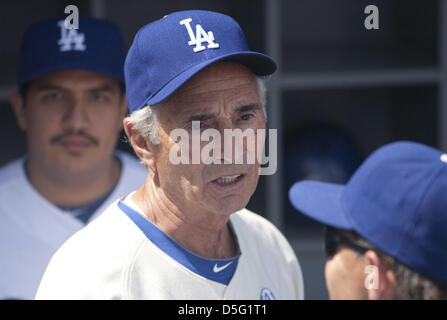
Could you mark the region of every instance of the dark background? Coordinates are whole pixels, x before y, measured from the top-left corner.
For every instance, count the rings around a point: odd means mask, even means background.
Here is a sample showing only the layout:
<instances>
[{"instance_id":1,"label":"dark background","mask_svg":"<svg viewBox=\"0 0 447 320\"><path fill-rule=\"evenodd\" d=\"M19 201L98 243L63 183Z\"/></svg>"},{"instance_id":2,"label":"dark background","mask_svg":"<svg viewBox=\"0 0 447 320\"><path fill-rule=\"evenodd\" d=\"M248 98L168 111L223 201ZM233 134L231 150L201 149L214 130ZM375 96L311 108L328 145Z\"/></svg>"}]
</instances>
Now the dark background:
<instances>
[{"instance_id":1,"label":"dark background","mask_svg":"<svg viewBox=\"0 0 447 320\"><path fill-rule=\"evenodd\" d=\"M114 21L121 29L128 47L139 27L174 11L189 9L205 9L229 14L239 22L246 35L251 49L268 53L276 59L281 69L268 81L269 94L268 113L269 127L278 129L278 172L272 176L261 176L259 185L248 207L269 219L285 233L295 249L303 270L307 299L327 299L327 294L323 278L324 258L322 251L322 227L295 212L288 203L287 192L293 182L304 178L345 183L364 158L376 148L388 142L399 140L413 140L447 150L447 91L445 57L447 46L445 21L447 14L445 1L428 1L390 0L383 1L341 0L173 0L155 1L133 0L110 0L70 1L50 0L32 1L19 0L0 2L0 128L1 132L0 165L25 153L25 136L18 128L10 108L9 95L15 88L18 50L22 33L29 24L35 21L63 14L66 5L77 5L81 13ZM371 3L379 8L379 30L365 30L365 7ZM120 141L118 148L132 152L125 142Z\"/></svg>"}]
</instances>

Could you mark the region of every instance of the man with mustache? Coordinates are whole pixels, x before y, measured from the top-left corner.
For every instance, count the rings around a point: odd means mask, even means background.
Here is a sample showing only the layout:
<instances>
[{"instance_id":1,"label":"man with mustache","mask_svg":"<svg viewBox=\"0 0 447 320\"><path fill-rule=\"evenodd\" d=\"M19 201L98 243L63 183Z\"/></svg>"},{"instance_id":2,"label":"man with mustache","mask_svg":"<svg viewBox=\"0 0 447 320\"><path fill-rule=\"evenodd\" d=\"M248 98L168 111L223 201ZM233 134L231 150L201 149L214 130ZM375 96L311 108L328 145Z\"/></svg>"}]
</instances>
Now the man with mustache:
<instances>
[{"instance_id":1,"label":"man with mustache","mask_svg":"<svg viewBox=\"0 0 447 320\"><path fill-rule=\"evenodd\" d=\"M116 26L109 22L81 16L78 29L67 29L62 18L41 21L30 26L23 36L19 63L18 92L12 93L11 102L19 127L26 132L27 144L27 155L8 164L0 170L0 299L32 299L35 295L39 282L52 255L65 240L99 215L112 201L134 189L143 182L147 172L137 159L123 152L114 151L122 126L122 120L128 110L124 90L124 46L122 37Z\"/></svg>"},{"instance_id":2,"label":"man with mustache","mask_svg":"<svg viewBox=\"0 0 447 320\"><path fill-rule=\"evenodd\" d=\"M200 153L200 148L195 148L191 135L196 130L214 129L223 139L225 130L266 129L264 85L260 77L272 74L276 68L275 62L267 56L249 50L242 32L236 21L225 15L213 12L192 10L173 13L140 29L127 55L125 66L127 94L131 115L124 120L125 131L135 152L148 169L147 179L139 189L113 203L101 217L69 239L53 257L40 284L36 298L41 299L303 299L303 284L300 266L292 248L282 234L268 221L245 208L256 187L259 177L260 163L238 163L234 160L242 153L248 153L248 146L244 143L244 150L234 150L231 158L222 150L219 163L205 164L203 160L196 163L173 163L171 150L177 150L178 142L171 134L174 130L183 129L189 136L190 147L181 149ZM221 146L229 147L225 141Z\"/></svg>"}]
</instances>

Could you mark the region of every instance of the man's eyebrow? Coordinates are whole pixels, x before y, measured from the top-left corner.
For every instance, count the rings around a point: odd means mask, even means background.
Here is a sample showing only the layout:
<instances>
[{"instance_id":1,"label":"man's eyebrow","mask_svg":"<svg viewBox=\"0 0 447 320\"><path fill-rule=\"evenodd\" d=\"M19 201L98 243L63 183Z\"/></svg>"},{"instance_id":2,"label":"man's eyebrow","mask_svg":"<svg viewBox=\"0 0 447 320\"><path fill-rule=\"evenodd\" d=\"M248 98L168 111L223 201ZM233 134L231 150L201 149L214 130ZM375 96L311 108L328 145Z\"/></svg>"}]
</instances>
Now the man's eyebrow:
<instances>
[{"instance_id":1,"label":"man's eyebrow","mask_svg":"<svg viewBox=\"0 0 447 320\"><path fill-rule=\"evenodd\" d=\"M249 104L251 105L246 105L235 108L234 112L245 112L255 110L260 110L261 108L262 107L258 104Z\"/></svg>"},{"instance_id":2,"label":"man's eyebrow","mask_svg":"<svg viewBox=\"0 0 447 320\"><path fill-rule=\"evenodd\" d=\"M212 113L208 114L209 113L199 113L197 114L191 115L186 121L186 122L197 121L205 121L216 117L216 114ZM235 108L233 112L235 113L238 112L245 112L255 110L260 110L261 106L258 104L248 104L250 105L245 105Z\"/></svg>"},{"instance_id":3,"label":"man's eyebrow","mask_svg":"<svg viewBox=\"0 0 447 320\"><path fill-rule=\"evenodd\" d=\"M69 89L53 84L43 84L36 87L36 90L41 91L53 90L66 91L70 91ZM108 85L103 85L105 86L96 87L88 89L86 90L91 93L104 92L108 92L115 93L116 91L113 87Z\"/></svg>"},{"instance_id":4,"label":"man's eyebrow","mask_svg":"<svg viewBox=\"0 0 447 320\"><path fill-rule=\"evenodd\" d=\"M111 86L107 85L105 85L100 87L88 89L87 91L93 93L101 92L105 92L116 93L117 91L116 89Z\"/></svg>"},{"instance_id":5,"label":"man's eyebrow","mask_svg":"<svg viewBox=\"0 0 447 320\"><path fill-rule=\"evenodd\" d=\"M186 122L197 121L205 121L216 117L216 114L212 114L200 113L201 114L196 114L189 116Z\"/></svg>"},{"instance_id":6,"label":"man's eyebrow","mask_svg":"<svg viewBox=\"0 0 447 320\"><path fill-rule=\"evenodd\" d=\"M60 86L51 84L41 84L43 85L36 86L36 90L40 91L53 90L66 91L68 90Z\"/></svg>"}]
</instances>

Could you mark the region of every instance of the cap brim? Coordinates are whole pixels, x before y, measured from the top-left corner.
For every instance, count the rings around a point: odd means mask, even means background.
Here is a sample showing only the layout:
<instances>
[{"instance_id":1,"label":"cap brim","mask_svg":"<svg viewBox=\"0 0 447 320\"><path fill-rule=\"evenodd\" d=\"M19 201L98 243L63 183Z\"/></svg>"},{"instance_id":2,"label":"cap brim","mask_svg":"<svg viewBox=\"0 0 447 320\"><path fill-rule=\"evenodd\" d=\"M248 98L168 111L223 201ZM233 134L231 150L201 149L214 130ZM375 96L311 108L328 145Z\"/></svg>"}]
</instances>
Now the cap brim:
<instances>
[{"instance_id":1,"label":"cap brim","mask_svg":"<svg viewBox=\"0 0 447 320\"><path fill-rule=\"evenodd\" d=\"M333 227L346 230L352 230L352 226L347 217L342 207L341 198L345 186L336 184L313 181L302 181L294 184L289 191L289 200L294 207L303 214L323 224Z\"/></svg>"},{"instance_id":2,"label":"cap brim","mask_svg":"<svg viewBox=\"0 0 447 320\"><path fill-rule=\"evenodd\" d=\"M186 70L171 80L155 94L145 101L145 102L141 107L146 105L153 106L162 102L170 96L195 75L202 70L210 65L219 61L232 61L240 63L246 66L255 74L259 76L265 76L274 73L277 67L275 62L268 56L260 53L249 51L242 51L220 56L206 61L196 65Z\"/></svg>"},{"instance_id":3,"label":"cap brim","mask_svg":"<svg viewBox=\"0 0 447 320\"><path fill-rule=\"evenodd\" d=\"M69 70L82 70L94 72L104 75L108 76L120 82L124 83L124 74L114 72L105 67L88 65L79 63L75 61L73 62L66 62L66 63L38 70L35 72L30 74L25 77L21 78L18 83L20 86L27 82L31 81L48 74L60 71Z\"/></svg>"}]
</instances>

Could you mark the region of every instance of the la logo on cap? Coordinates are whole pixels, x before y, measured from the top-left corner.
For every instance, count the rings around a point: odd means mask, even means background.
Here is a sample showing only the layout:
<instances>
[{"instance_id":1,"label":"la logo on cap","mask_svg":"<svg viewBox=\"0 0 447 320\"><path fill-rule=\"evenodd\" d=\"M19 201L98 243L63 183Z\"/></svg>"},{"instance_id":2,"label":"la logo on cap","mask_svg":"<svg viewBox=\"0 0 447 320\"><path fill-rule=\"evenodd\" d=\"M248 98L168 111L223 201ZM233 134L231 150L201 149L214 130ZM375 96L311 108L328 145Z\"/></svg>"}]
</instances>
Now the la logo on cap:
<instances>
[{"instance_id":1,"label":"la logo on cap","mask_svg":"<svg viewBox=\"0 0 447 320\"><path fill-rule=\"evenodd\" d=\"M207 34L200 24L196 24L196 32L195 36L190 24L192 20L191 18L180 20L180 24L185 26L190 37L190 41L188 41L188 45L193 46L195 45L194 52L199 52L204 50L207 48L213 48L211 49L219 48L219 44L214 42L215 41L214 37L213 32L209 31ZM207 47L202 45L203 41L208 43Z\"/></svg>"},{"instance_id":2,"label":"la logo on cap","mask_svg":"<svg viewBox=\"0 0 447 320\"><path fill-rule=\"evenodd\" d=\"M443 162L447 163L447 154L442 154L440 158L442 162Z\"/></svg>"},{"instance_id":3,"label":"la logo on cap","mask_svg":"<svg viewBox=\"0 0 447 320\"><path fill-rule=\"evenodd\" d=\"M63 52L76 50L77 51L84 51L86 48L85 42L85 37L83 33L78 33L77 29L67 29L64 20L62 20L57 23L61 30L61 37L57 42L60 47L60 51Z\"/></svg>"}]
</instances>

